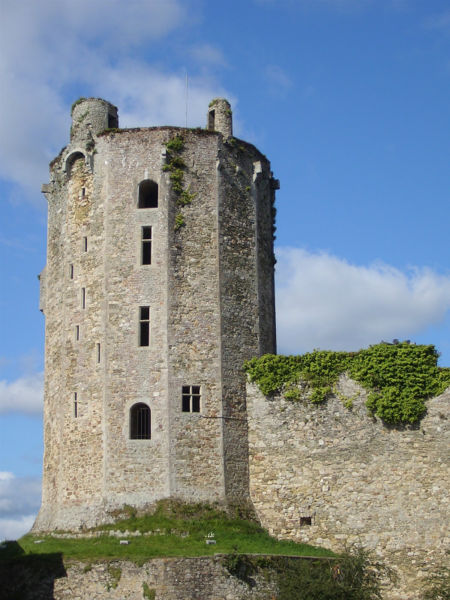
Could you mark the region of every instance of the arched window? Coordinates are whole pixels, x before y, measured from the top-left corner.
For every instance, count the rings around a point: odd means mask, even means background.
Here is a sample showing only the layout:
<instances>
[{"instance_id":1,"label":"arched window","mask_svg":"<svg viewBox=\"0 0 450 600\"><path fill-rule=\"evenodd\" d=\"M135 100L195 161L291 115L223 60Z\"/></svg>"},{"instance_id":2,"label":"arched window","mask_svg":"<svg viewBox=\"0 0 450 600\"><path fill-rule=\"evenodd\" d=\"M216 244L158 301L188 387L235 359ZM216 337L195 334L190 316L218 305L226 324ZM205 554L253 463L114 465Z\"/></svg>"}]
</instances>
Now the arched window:
<instances>
[{"instance_id":1,"label":"arched window","mask_svg":"<svg viewBox=\"0 0 450 600\"><path fill-rule=\"evenodd\" d=\"M158 208L158 184L151 180L147 179L142 181L139 185L138 202L138 208Z\"/></svg>"},{"instance_id":2,"label":"arched window","mask_svg":"<svg viewBox=\"0 0 450 600\"><path fill-rule=\"evenodd\" d=\"M145 403L137 403L130 408L130 439L151 439L151 410Z\"/></svg>"}]
</instances>

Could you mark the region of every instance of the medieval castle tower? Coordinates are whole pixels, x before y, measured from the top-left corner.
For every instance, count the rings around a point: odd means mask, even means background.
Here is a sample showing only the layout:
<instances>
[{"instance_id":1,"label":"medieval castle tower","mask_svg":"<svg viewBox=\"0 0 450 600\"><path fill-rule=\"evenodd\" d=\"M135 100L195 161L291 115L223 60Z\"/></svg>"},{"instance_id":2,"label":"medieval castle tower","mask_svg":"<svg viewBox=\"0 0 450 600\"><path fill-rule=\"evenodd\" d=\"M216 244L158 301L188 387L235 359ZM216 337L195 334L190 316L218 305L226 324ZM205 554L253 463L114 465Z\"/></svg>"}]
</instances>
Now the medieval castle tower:
<instances>
[{"instance_id":1,"label":"medieval castle tower","mask_svg":"<svg viewBox=\"0 0 450 600\"><path fill-rule=\"evenodd\" d=\"M248 496L248 455L245 388L243 360L275 350L273 225L276 182L272 177L269 161L252 145L232 137L232 115L228 101L219 98L210 103L206 130L165 127L119 129L117 108L102 99L81 99L73 105L70 143L51 164L50 183L43 186L49 205L47 265L41 275L41 308L46 316L45 443L42 505L34 530L64 529L94 524L107 518L108 512L127 504L141 508L161 498L174 497L189 501L238 501Z\"/></svg>"}]
</instances>

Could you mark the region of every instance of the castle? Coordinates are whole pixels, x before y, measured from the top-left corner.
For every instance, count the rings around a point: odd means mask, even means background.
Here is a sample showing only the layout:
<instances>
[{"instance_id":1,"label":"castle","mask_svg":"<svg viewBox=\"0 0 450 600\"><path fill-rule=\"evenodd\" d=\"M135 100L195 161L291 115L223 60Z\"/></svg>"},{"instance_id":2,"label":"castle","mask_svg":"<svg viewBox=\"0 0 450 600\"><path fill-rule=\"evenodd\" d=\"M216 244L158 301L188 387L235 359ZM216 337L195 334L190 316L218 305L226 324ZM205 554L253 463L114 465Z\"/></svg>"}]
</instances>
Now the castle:
<instances>
[{"instance_id":1,"label":"castle","mask_svg":"<svg viewBox=\"0 0 450 600\"><path fill-rule=\"evenodd\" d=\"M160 499L173 497L188 501L251 502L262 525L275 535L339 550L357 543L383 557L400 573L401 581L388 598L406 600L418 598L420 577L447 562L450 545L448 530L450 498L450 389L427 403L427 414L416 427L390 428L366 413L366 391L344 376L331 399L323 405L264 397L254 385L247 383L241 367L245 359L276 351L274 305L274 196L279 183L272 175L268 160L252 145L232 137L232 111L226 99L215 99L209 105L206 129L163 127L119 129L117 109L105 100L90 98L77 100L72 109L71 142L51 164L50 183L42 186L49 203L47 264L40 277L41 307L46 317L45 401L44 406L45 445L42 506L33 530L77 529L103 522L126 504L143 509ZM351 398L351 410L341 398Z\"/></svg>"},{"instance_id":2,"label":"castle","mask_svg":"<svg viewBox=\"0 0 450 600\"><path fill-rule=\"evenodd\" d=\"M273 249L274 197L278 182L273 179L268 160L252 145L232 137L232 113L228 101L216 98L209 105L206 130L171 127L119 129L117 107L99 98L81 99L73 105L70 143L51 164L50 183L42 187L49 203L47 264L40 277L42 310L46 318L45 401L45 443L42 508L33 529L77 528L102 522L110 512L126 504L142 508L161 498L174 497L189 501L239 502L248 498L248 453L243 360L275 350L274 261Z\"/></svg>"}]
</instances>

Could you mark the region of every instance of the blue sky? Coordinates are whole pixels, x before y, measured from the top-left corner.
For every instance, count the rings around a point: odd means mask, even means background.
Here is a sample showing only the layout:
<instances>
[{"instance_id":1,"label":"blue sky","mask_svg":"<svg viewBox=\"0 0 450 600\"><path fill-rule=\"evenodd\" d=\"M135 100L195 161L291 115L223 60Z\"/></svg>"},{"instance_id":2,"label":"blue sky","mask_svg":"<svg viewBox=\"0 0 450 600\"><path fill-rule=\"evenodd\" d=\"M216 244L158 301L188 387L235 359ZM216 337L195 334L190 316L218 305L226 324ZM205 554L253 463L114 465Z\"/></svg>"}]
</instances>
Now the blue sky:
<instances>
[{"instance_id":1,"label":"blue sky","mask_svg":"<svg viewBox=\"0 0 450 600\"><path fill-rule=\"evenodd\" d=\"M38 508L42 452L42 386L44 317L38 311L38 274L45 264L46 202L39 189L48 179L48 163L68 141L71 103L80 96L100 96L118 105L121 126L185 125L185 76L189 77L188 126L204 126L209 99L225 95L233 104L235 135L256 144L271 160L275 176L282 181L277 198L277 309L279 352L300 353L316 348L353 349L396 338L435 344L441 352L441 365L450 366L450 262L447 237L450 193L449 147L450 7L445 0L232 0L223 3L198 0L53 0L0 0L0 252L0 327L0 538L18 536L30 527Z\"/></svg>"}]
</instances>

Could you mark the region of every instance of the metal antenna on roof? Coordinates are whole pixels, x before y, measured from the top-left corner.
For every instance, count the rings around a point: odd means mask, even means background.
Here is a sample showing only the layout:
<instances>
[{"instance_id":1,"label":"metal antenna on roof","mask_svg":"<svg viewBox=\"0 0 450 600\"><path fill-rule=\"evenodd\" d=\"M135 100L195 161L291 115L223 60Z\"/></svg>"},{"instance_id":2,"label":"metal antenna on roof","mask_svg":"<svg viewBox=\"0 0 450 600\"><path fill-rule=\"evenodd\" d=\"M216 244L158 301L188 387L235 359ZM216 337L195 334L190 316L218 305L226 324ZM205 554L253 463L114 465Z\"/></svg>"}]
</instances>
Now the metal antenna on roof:
<instances>
[{"instance_id":1,"label":"metal antenna on roof","mask_svg":"<svg viewBox=\"0 0 450 600\"><path fill-rule=\"evenodd\" d=\"M188 115L188 74L186 70L185 92L185 126L187 129Z\"/></svg>"}]
</instances>

